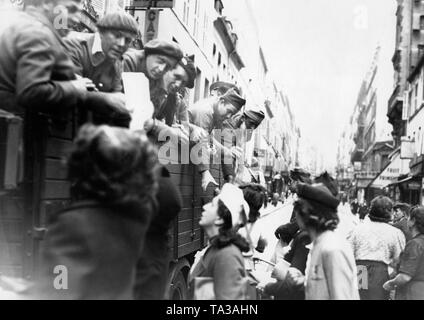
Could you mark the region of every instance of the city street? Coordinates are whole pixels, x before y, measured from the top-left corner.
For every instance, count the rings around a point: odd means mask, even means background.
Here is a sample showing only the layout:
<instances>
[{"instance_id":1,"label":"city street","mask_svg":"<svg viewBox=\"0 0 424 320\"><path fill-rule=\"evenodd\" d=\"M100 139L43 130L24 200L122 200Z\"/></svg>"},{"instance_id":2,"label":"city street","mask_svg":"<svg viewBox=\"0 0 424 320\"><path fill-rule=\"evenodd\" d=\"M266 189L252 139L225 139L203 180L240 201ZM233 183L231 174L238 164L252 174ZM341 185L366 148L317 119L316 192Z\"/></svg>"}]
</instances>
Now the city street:
<instances>
[{"instance_id":1,"label":"city street","mask_svg":"<svg viewBox=\"0 0 424 320\"><path fill-rule=\"evenodd\" d=\"M263 234L264 238L269 242L263 254L258 254L258 256L266 260L270 260L274 252L275 247L278 241L274 234L275 230L280 226L289 222L292 214L293 200L289 199L291 200L286 200L284 204L278 203L277 208L270 204L269 203L267 208L262 210L261 214L261 218L258 222L259 226L258 227L263 230Z\"/></svg>"},{"instance_id":2,"label":"city street","mask_svg":"<svg viewBox=\"0 0 424 320\"><path fill-rule=\"evenodd\" d=\"M259 291L275 300L424 300L424 0L304 0L292 1L270 0L0 0L0 294L12 299L115 300L255 300ZM291 220L295 199L296 217Z\"/></svg>"}]
</instances>

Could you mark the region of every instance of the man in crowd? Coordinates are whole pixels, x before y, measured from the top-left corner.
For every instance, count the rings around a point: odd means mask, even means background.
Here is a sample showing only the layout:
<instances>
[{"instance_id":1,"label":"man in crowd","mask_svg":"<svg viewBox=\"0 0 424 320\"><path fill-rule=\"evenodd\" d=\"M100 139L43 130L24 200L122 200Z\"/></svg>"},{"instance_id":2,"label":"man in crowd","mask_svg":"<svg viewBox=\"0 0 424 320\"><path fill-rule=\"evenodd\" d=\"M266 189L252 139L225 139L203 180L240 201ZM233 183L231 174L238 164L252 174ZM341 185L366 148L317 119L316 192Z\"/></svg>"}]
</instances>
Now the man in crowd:
<instances>
[{"instance_id":1,"label":"man in crowd","mask_svg":"<svg viewBox=\"0 0 424 320\"><path fill-rule=\"evenodd\" d=\"M410 205L409 205L405 203L396 203L393 208L394 209L393 226L399 229L404 233L406 239L406 243L412 240L412 236L410 228L408 228L408 224L409 214L411 209Z\"/></svg>"},{"instance_id":2,"label":"man in crowd","mask_svg":"<svg viewBox=\"0 0 424 320\"><path fill-rule=\"evenodd\" d=\"M200 101L189 109L190 122L193 124L192 137L197 144L205 136L201 134L197 135L197 132L204 132L208 135L212 134L215 129L222 129L222 123L238 112L245 105L246 101L234 90L230 90L225 95L218 97L213 97ZM217 184L209 171L208 158L209 153L202 149L202 161L199 170L202 175L202 186L203 190L206 190L209 183ZM213 145L217 147L219 152L223 152L225 156L239 156L239 153L222 146L216 139L213 139Z\"/></svg>"}]
</instances>

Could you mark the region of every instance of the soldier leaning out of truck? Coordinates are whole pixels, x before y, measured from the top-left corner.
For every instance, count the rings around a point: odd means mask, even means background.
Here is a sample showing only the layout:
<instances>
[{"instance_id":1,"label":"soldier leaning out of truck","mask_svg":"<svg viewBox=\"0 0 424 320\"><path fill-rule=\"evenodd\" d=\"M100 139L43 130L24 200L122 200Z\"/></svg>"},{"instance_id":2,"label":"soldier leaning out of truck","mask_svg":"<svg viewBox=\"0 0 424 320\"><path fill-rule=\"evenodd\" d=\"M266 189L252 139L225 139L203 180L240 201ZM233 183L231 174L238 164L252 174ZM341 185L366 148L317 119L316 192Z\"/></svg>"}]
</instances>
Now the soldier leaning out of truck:
<instances>
[{"instance_id":1,"label":"soldier leaning out of truck","mask_svg":"<svg viewBox=\"0 0 424 320\"><path fill-rule=\"evenodd\" d=\"M246 101L234 90L229 90L225 95L217 97L214 96L204 100L200 101L188 109L191 123L192 123L193 127L197 127L197 131L206 132L207 139L203 139L204 134L199 134L196 143L202 140L206 141L209 145L209 136L214 133L214 129L223 129L222 125L224 121L230 118L239 111L245 105ZM217 185L209 170L209 157L204 153L208 149L207 146L202 148L202 162L199 166L199 171L202 176L202 187L205 191L210 183ZM240 156L234 150L222 146L220 142L213 138L212 137L213 145L217 147L219 152L223 152L226 157ZM192 132L192 137L196 138L196 134Z\"/></svg>"},{"instance_id":2,"label":"soldier leaning out of truck","mask_svg":"<svg viewBox=\"0 0 424 320\"><path fill-rule=\"evenodd\" d=\"M157 200L159 207L157 214L154 216L146 234L145 245L137 264L136 283L134 291L135 299L140 300L159 300L164 299L167 284L170 255L168 230L172 221L176 218L182 207L182 202L181 195L177 187L172 181L169 173L164 166L159 181L159 189L157 195ZM165 123L159 121L155 122L158 126L149 133L153 140L157 139L158 134L161 130L165 130L167 135L172 135L172 130L183 133L183 128L188 126L188 119L187 108L182 96L179 93L187 88L193 88L196 75L196 69L192 60L187 57L182 59L175 68L169 71L164 75L160 88L165 91L159 108L155 107L155 119L161 120L165 118ZM172 127L176 122L183 127Z\"/></svg>"},{"instance_id":3,"label":"soldier leaning out of truck","mask_svg":"<svg viewBox=\"0 0 424 320\"><path fill-rule=\"evenodd\" d=\"M93 88L93 83L90 79L76 77L72 62L65 53L61 36L64 30L57 30L53 25L55 8L59 5L68 11L68 22L74 21L82 2L78 0L46 0L34 1L26 0L24 12L12 11L1 12L0 36L0 93L1 108L14 114L23 116L26 110L36 110L40 112L53 112L61 114L66 113L69 109L78 105L109 116L113 114L117 118L129 118L128 112L101 96L96 92L87 91Z\"/></svg>"}]
</instances>

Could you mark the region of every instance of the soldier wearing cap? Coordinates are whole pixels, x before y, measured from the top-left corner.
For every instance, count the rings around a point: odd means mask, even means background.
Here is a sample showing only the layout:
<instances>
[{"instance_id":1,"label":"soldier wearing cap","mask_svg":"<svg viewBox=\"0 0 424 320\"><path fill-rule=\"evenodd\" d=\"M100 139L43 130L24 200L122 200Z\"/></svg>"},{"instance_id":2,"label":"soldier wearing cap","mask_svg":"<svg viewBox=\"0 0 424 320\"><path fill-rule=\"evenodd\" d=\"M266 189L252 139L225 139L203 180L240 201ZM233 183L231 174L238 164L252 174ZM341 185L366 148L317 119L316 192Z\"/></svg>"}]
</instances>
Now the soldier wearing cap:
<instances>
[{"instance_id":1,"label":"soldier wearing cap","mask_svg":"<svg viewBox=\"0 0 424 320\"><path fill-rule=\"evenodd\" d=\"M193 141L196 142L206 139L212 134L215 129L222 129L224 121L230 118L239 111L245 105L246 101L234 90L230 90L224 95L220 97L211 97L199 102L190 108L189 109L189 114L191 122L191 136ZM199 170L202 174L202 186L205 191L209 183L217 184L209 172L209 165L203 162L199 167ZM213 145L216 146L219 152L223 152L225 157L239 156L240 154L237 150L224 147L220 142L213 138Z\"/></svg>"},{"instance_id":2,"label":"soldier wearing cap","mask_svg":"<svg viewBox=\"0 0 424 320\"><path fill-rule=\"evenodd\" d=\"M186 88L190 89L194 88L194 83L196 76L196 68L194 64L194 56L186 56L181 59L174 68L168 71L163 77L160 82L160 86L154 87L151 91L153 104L155 108L154 118L160 121L152 121L146 124L145 128L149 129L154 136L158 136L159 132L166 130L166 136L170 136L187 143L188 141L189 124L187 103L185 98L186 92Z\"/></svg>"},{"instance_id":3,"label":"soldier wearing cap","mask_svg":"<svg viewBox=\"0 0 424 320\"><path fill-rule=\"evenodd\" d=\"M156 39L146 43L143 50L129 49L124 56L124 72L139 72L143 73L151 80L160 80L167 71L173 69L176 65L184 56L180 47L177 43Z\"/></svg>"},{"instance_id":4,"label":"soldier wearing cap","mask_svg":"<svg viewBox=\"0 0 424 320\"><path fill-rule=\"evenodd\" d=\"M261 124L265 117L264 111L259 110L247 110L242 113L238 113L232 117L229 121L224 122L224 128L231 130L232 134L228 137L232 140L227 142L228 138L224 143L229 143L235 146L241 147L242 144L247 142L251 140L252 136L252 131L256 129ZM227 163L223 163L222 168L224 179L228 182L232 182L235 176L234 165ZM243 131L246 130L246 138L240 141L240 135L235 134L237 129L239 129ZM243 170L240 166L240 172ZM226 138L227 136L223 137Z\"/></svg>"}]
</instances>

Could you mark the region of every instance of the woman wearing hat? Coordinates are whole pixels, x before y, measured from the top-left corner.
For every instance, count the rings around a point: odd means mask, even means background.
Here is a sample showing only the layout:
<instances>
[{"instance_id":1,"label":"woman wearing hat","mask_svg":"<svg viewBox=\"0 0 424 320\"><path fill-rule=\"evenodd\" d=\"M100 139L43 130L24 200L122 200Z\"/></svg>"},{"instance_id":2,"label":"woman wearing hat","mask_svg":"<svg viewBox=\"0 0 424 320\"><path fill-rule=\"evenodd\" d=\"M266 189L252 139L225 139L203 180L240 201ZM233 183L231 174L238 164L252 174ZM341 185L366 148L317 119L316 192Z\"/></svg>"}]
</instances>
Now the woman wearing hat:
<instances>
[{"instance_id":1,"label":"woman wearing hat","mask_svg":"<svg viewBox=\"0 0 424 320\"><path fill-rule=\"evenodd\" d=\"M300 182L297 187L297 194L299 198L294 205L294 209L299 226L302 230L306 230L312 240L313 244L308 258L305 276L295 269L289 269L287 281L301 286L305 282L305 296L307 300L356 300L359 298L357 286L357 278L355 262L352 251L348 243L334 232L339 221L337 214L337 208L339 204L339 200L322 184L307 185Z\"/></svg>"},{"instance_id":2,"label":"woman wearing hat","mask_svg":"<svg viewBox=\"0 0 424 320\"><path fill-rule=\"evenodd\" d=\"M210 278L213 283L213 298L220 300L241 300L246 298L247 283L245 278L246 274L242 252L249 252L249 243L240 235L236 231L246 222L245 207L247 211L249 206L245 203L242 191L236 186L229 184L225 184L222 189L219 195L203 207L203 212L199 223L209 238L209 244L205 250L198 254L190 272L189 279L190 288L195 298L198 296L199 292L195 292L195 286L197 281L201 278Z\"/></svg>"},{"instance_id":3,"label":"woman wearing hat","mask_svg":"<svg viewBox=\"0 0 424 320\"><path fill-rule=\"evenodd\" d=\"M379 196L372 201L368 219L354 229L349 237L357 265L363 279L368 280L363 282L359 288L360 295L362 300L389 300L389 293L383 289L383 284L389 280L389 267L395 268L401 253L405 247L405 237L401 231L390 224L393 212L393 203L388 197Z\"/></svg>"},{"instance_id":4,"label":"woman wearing hat","mask_svg":"<svg viewBox=\"0 0 424 320\"><path fill-rule=\"evenodd\" d=\"M396 299L401 300L424 300L424 206L412 208L408 222L408 226L411 231L413 238L407 244L404 252L401 254L399 267L397 276L384 284L384 289L391 291L396 289Z\"/></svg>"}]
</instances>

